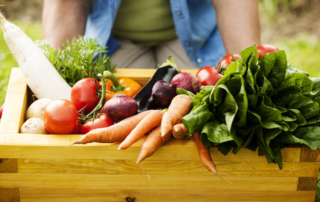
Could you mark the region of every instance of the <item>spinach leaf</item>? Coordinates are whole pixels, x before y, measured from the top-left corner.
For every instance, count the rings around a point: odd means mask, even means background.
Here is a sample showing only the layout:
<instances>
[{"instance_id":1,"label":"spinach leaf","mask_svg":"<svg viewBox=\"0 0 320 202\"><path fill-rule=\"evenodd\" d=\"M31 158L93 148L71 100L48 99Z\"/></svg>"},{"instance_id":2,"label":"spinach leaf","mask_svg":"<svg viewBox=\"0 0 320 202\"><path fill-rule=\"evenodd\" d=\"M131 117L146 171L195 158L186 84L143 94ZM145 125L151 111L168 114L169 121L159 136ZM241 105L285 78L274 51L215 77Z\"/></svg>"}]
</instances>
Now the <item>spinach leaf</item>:
<instances>
[{"instance_id":1,"label":"spinach leaf","mask_svg":"<svg viewBox=\"0 0 320 202\"><path fill-rule=\"evenodd\" d=\"M305 76L309 76L310 75L306 72L300 70L293 66L292 64L288 63L287 64L286 75L292 74L295 73L301 73L307 75Z\"/></svg>"},{"instance_id":2,"label":"spinach leaf","mask_svg":"<svg viewBox=\"0 0 320 202\"><path fill-rule=\"evenodd\" d=\"M287 61L285 52L283 51L278 51L280 52L276 52L270 53L265 55L260 59L259 64L265 76L271 82L273 87L275 88L279 86L283 81L285 77L287 65Z\"/></svg>"},{"instance_id":3,"label":"spinach leaf","mask_svg":"<svg viewBox=\"0 0 320 202\"><path fill-rule=\"evenodd\" d=\"M203 127L207 122L213 118L213 114L209 109L208 105L204 105L200 106L193 111L188 114L182 118L182 121L184 125L188 130L190 135L194 134L196 132L201 131Z\"/></svg>"},{"instance_id":4,"label":"spinach leaf","mask_svg":"<svg viewBox=\"0 0 320 202\"><path fill-rule=\"evenodd\" d=\"M293 134L286 132L282 132L276 139L277 141L286 143L291 144L303 144L313 150L317 150L320 144L320 135L319 137L320 131L320 127L318 126L305 126L307 127L302 127L297 129Z\"/></svg>"}]
</instances>

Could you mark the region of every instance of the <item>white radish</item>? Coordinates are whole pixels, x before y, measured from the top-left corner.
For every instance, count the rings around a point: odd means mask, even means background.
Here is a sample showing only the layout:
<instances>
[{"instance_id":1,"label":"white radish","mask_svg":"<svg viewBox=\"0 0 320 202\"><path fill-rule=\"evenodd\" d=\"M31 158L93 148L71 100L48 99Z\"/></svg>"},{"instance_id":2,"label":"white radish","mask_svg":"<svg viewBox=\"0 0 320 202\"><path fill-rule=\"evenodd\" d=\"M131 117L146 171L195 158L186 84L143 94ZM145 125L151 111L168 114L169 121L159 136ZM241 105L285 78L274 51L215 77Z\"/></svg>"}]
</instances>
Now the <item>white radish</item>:
<instances>
[{"instance_id":1,"label":"white radish","mask_svg":"<svg viewBox=\"0 0 320 202\"><path fill-rule=\"evenodd\" d=\"M67 83L56 70L52 65L38 46L19 28L13 24L7 21L0 11L0 20L2 25L1 27L4 33L4 38L11 52L17 61L21 69L27 83L30 88L36 97L40 98L61 99L65 99L70 100L71 87Z\"/></svg>"},{"instance_id":2,"label":"white radish","mask_svg":"<svg viewBox=\"0 0 320 202\"><path fill-rule=\"evenodd\" d=\"M48 134L48 133L45 128L44 121L42 119L36 118L30 118L23 124L20 130L21 133L34 134Z\"/></svg>"},{"instance_id":3,"label":"white radish","mask_svg":"<svg viewBox=\"0 0 320 202\"><path fill-rule=\"evenodd\" d=\"M38 118L43 120L44 119L43 117L44 111L48 104L50 104L53 100L49 98L44 98L37 100L30 105L26 112L26 120L30 119L31 118Z\"/></svg>"}]
</instances>

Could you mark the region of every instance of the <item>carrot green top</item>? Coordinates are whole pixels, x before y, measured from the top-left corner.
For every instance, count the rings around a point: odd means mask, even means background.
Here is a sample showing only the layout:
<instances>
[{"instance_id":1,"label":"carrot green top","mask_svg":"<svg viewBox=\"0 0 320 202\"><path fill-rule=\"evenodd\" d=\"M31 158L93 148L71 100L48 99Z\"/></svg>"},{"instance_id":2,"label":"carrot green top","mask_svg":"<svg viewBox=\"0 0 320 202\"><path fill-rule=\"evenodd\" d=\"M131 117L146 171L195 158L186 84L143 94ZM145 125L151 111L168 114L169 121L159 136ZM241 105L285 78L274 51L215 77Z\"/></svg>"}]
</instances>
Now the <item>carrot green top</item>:
<instances>
[{"instance_id":1,"label":"carrot green top","mask_svg":"<svg viewBox=\"0 0 320 202\"><path fill-rule=\"evenodd\" d=\"M131 41L136 44L145 45L154 45L171 40L177 38L169 0L122 0L121 4L116 17L113 27L112 32L115 37L126 39Z\"/></svg>"}]
</instances>

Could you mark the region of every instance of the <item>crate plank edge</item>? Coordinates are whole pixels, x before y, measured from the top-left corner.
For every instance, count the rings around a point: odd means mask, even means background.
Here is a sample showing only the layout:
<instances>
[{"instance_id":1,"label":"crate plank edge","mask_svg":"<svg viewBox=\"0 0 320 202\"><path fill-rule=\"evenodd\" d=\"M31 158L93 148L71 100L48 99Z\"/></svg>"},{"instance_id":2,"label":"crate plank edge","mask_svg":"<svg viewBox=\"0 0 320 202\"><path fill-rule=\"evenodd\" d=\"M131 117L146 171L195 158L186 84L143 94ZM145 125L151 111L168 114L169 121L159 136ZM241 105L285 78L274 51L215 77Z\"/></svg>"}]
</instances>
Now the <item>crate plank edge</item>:
<instances>
[{"instance_id":1,"label":"crate plank edge","mask_svg":"<svg viewBox=\"0 0 320 202\"><path fill-rule=\"evenodd\" d=\"M213 201L248 201L269 201L314 202L320 158L319 151L313 151L305 147L293 146L282 150L284 169L279 170L277 165L267 163L264 157L259 157L257 153L243 148L237 155L229 154L225 157L215 148L211 148L211 153L221 175L234 184L229 184L224 182L204 168L199 160L196 147L192 140L172 140L159 149L154 155L140 164L152 178L150 180L135 163L143 138L126 151L117 151L118 143L110 144L92 143L94 144L69 146L69 144L79 139L80 135L49 135L19 134L19 129L23 122L26 109L31 96L21 72L19 68L12 68L6 99L6 106L0 126L0 202L15 201L94 201L126 201L130 200L145 201ZM131 77L144 86L156 70L117 69L116 77ZM197 70L189 70L191 74Z\"/></svg>"}]
</instances>

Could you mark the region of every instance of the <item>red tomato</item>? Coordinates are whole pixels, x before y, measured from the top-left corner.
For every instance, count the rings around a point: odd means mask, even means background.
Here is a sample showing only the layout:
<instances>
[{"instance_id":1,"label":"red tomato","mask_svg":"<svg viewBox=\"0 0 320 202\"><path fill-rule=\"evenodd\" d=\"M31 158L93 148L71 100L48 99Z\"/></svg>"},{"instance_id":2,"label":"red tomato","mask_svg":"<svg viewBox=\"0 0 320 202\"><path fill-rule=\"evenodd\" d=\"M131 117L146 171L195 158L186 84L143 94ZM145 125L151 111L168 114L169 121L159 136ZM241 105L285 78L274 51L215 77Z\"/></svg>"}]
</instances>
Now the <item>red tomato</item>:
<instances>
[{"instance_id":1,"label":"red tomato","mask_svg":"<svg viewBox=\"0 0 320 202\"><path fill-rule=\"evenodd\" d=\"M0 108L0 120L1 118L3 113L4 105Z\"/></svg>"},{"instance_id":2,"label":"red tomato","mask_svg":"<svg viewBox=\"0 0 320 202\"><path fill-rule=\"evenodd\" d=\"M78 126L78 119L77 121L78 115L77 110L73 103L67 100L61 99L59 100L55 100L49 104L46 108L44 112L44 121L45 127L48 132L52 134L70 134L75 132Z\"/></svg>"},{"instance_id":3,"label":"red tomato","mask_svg":"<svg viewBox=\"0 0 320 202\"><path fill-rule=\"evenodd\" d=\"M274 52L278 52L279 50L278 48L272 45L266 44L261 45L257 46L258 53L259 55L259 59L261 59L261 57L268 53Z\"/></svg>"},{"instance_id":4,"label":"red tomato","mask_svg":"<svg viewBox=\"0 0 320 202\"><path fill-rule=\"evenodd\" d=\"M101 128L109 127L110 126L114 124L114 121L109 117L106 114L102 113L104 114L100 114L98 118L94 120L89 121L84 124L81 129L81 134L85 134L94 129Z\"/></svg>"},{"instance_id":5,"label":"red tomato","mask_svg":"<svg viewBox=\"0 0 320 202\"><path fill-rule=\"evenodd\" d=\"M79 81L72 87L71 94L71 100L75 106L78 111L83 108L84 108L84 114L87 114L91 112L96 106L99 103L100 99L96 92L96 83L99 87L99 83L92 78L84 78Z\"/></svg>"},{"instance_id":6,"label":"red tomato","mask_svg":"<svg viewBox=\"0 0 320 202\"><path fill-rule=\"evenodd\" d=\"M234 59L238 60L240 57L241 56L237 54L228 54L222 58L218 64L217 68L224 67L222 68L226 68L232 63L236 61ZM233 55L233 57L231 56Z\"/></svg>"},{"instance_id":7,"label":"red tomato","mask_svg":"<svg viewBox=\"0 0 320 202\"><path fill-rule=\"evenodd\" d=\"M199 69L199 70L196 75L196 76L199 80L202 86L203 85L205 86L210 85L215 85L221 77L223 77L224 76L220 74L215 67L210 66L206 66Z\"/></svg>"}]
</instances>

